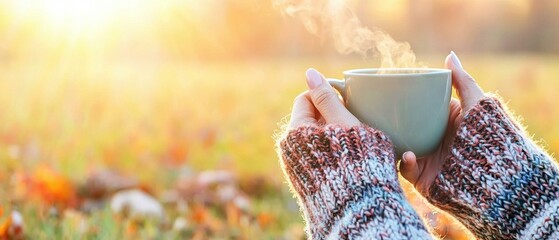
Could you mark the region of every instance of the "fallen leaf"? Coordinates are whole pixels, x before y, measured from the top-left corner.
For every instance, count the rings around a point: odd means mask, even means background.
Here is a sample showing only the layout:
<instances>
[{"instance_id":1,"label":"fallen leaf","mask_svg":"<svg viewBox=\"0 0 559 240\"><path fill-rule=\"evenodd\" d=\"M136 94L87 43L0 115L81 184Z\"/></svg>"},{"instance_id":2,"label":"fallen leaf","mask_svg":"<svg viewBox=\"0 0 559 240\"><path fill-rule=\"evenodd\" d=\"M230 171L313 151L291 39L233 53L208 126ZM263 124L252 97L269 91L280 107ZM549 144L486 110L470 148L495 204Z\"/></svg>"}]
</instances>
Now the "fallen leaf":
<instances>
[{"instance_id":1,"label":"fallen leaf","mask_svg":"<svg viewBox=\"0 0 559 240\"><path fill-rule=\"evenodd\" d=\"M277 192L281 191L282 186L281 182L276 182L272 180L269 176L263 175L244 175L240 178L238 183L240 190L251 196L260 198L268 195L273 192Z\"/></svg>"},{"instance_id":2,"label":"fallen leaf","mask_svg":"<svg viewBox=\"0 0 559 240\"><path fill-rule=\"evenodd\" d=\"M231 184L227 184L223 186L218 186L215 191L219 201L222 202L228 202L233 200L239 193L236 186Z\"/></svg>"},{"instance_id":3,"label":"fallen leaf","mask_svg":"<svg viewBox=\"0 0 559 240\"><path fill-rule=\"evenodd\" d=\"M139 182L135 179L130 177L125 176L115 172L107 170L102 170L91 174L86 181L85 185L81 186L81 192L85 197L95 199L100 199L105 197L111 194L121 190L135 188L139 186Z\"/></svg>"},{"instance_id":4,"label":"fallen leaf","mask_svg":"<svg viewBox=\"0 0 559 240\"><path fill-rule=\"evenodd\" d=\"M112 198L110 204L111 208L113 212L126 215L133 218L154 218L162 221L164 215L163 208L160 202L153 197L140 190L136 189L131 189L118 192Z\"/></svg>"},{"instance_id":5,"label":"fallen leaf","mask_svg":"<svg viewBox=\"0 0 559 240\"><path fill-rule=\"evenodd\" d=\"M0 239L4 239L8 237L8 233L9 229L10 228L12 224L12 220L11 217L10 217L0 224Z\"/></svg>"},{"instance_id":6,"label":"fallen leaf","mask_svg":"<svg viewBox=\"0 0 559 240\"><path fill-rule=\"evenodd\" d=\"M192 220L197 224L201 224L205 222L208 217L207 218L208 214L207 209L202 206L195 206L194 208L193 206L192 216Z\"/></svg>"},{"instance_id":7,"label":"fallen leaf","mask_svg":"<svg viewBox=\"0 0 559 240\"><path fill-rule=\"evenodd\" d=\"M75 205L77 198L76 192L71 182L64 176L45 166L41 166L34 170L32 174L22 173L15 173L13 176L15 193L14 196L20 199L35 198L39 200L46 205L55 205L58 207L66 207Z\"/></svg>"},{"instance_id":8,"label":"fallen leaf","mask_svg":"<svg viewBox=\"0 0 559 240\"><path fill-rule=\"evenodd\" d=\"M214 171L207 171L200 173L197 179L198 180L198 184L202 186L206 186L216 184L233 183L235 180L233 173L223 170L216 170Z\"/></svg>"},{"instance_id":9,"label":"fallen leaf","mask_svg":"<svg viewBox=\"0 0 559 240\"><path fill-rule=\"evenodd\" d=\"M17 211L13 210L11 213L10 217L3 222L0 226L0 239L23 239L24 235L23 237L24 224L22 215Z\"/></svg>"},{"instance_id":10,"label":"fallen leaf","mask_svg":"<svg viewBox=\"0 0 559 240\"><path fill-rule=\"evenodd\" d=\"M257 219L258 224L263 228L264 228L268 227L271 223L275 222L275 216L271 215L273 214L263 212L263 213L258 214Z\"/></svg>"},{"instance_id":11,"label":"fallen leaf","mask_svg":"<svg viewBox=\"0 0 559 240\"><path fill-rule=\"evenodd\" d=\"M189 153L189 143L185 141L180 141L172 143L169 147L168 152L169 156L168 163L171 166L179 166L183 164L187 161Z\"/></svg>"}]
</instances>

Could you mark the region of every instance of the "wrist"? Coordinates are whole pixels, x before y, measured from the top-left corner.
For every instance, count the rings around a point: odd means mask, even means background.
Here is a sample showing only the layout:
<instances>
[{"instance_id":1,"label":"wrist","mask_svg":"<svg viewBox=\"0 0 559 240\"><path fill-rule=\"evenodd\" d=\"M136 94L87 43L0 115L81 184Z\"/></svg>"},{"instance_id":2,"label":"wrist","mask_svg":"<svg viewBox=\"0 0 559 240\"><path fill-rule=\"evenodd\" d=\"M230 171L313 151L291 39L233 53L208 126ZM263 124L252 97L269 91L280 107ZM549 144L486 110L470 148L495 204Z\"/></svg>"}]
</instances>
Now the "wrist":
<instances>
[{"instance_id":1,"label":"wrist","mask_svg":"<svg viewBox=\"0 0 559 240\"><path fill-rule=\"evenodd\" d=\"M322 127L308 126L298 128L289 132L280 143L282 159L281 163L287 179L296 195L307 223L307 232L312 238L323 239L334 236L344 239L353 234L364 231L369 228L377 228L383 231L402 233L414 231L413 236L428 236L428 232L424 228L420 219L406 200L398 181L398 177L394 155L394 147L390 141L382 132L363 125L347 128L334 125ZM399 221L397 226L388 226L391 221Z\"/></svg>"},{"instance_id":2,"label":"wrist","mask_svg":"<svg viewBox=\"0 0 559 240\"><path fill-rule=\"evenodd\" d=\"M486 97L464 115L464 119L460 125L448 156L443 165L442 170L428 190L426 197L432 204L450 213L459 220L479 238L489 238L497 236L505 238L514 238L530 222L534 215L541 210L547 201L552 201L558 197L559 188L551 183L559 181L557 169L547 154L536 146L524 133L522 129L507 113L498 99L494 97Z\"/></svg>"},{"instance_id":3,"label":"wrist","mask_svg":"<svg viewBox=\"0 0 559 240\"><path fill-rule=\"evenodd\" d=\"M282 155L282 164L286 174L294 184L299 184L303 194L315 192L322 182L328 181L338 177L345 177L357 183L365 181L372 181L377 178L382 179L396 179L397 175L394 154L394 147L386 135L382 132L364 125L349 127L343 127L336 125L328 125L323 127L317 126L303 126L290 131L279 143Z\"/></svg>"}]
</instances>

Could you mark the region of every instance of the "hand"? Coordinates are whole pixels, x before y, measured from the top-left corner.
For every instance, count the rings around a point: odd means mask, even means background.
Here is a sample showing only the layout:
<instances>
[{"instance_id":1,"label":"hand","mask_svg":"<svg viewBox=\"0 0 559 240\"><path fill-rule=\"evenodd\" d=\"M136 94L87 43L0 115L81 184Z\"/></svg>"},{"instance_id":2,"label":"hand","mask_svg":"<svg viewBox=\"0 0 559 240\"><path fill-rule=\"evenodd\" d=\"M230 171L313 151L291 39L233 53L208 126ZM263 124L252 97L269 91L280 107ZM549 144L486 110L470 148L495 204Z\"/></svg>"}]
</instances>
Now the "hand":
<instances>
[{"instance_id":1,"label":"hand","mask_svg":"<svg viewBox=\"0 0 559 240\"><path fill-rule=\"evenodd\" d=\"M445 63L446 67L452 70L452 76L453 86L457 91L460 101L453 98L450 104L450 114L448 122L448 126L442 143L436 151L430 155L422 158L417 158L413 152L409 151L404 153L400 165L400 170L403 177L415 186L418 191L423 194L427 192L428 188L432 185L436 177L440 172L457 132L457 129L464 118L464 114L476 105L485 95L473 78L463 69L459 59L452 51L447 57Z\"/></svg>"},{"instance_id":2,"label":"hand","mask_svg":"<svg viewBox=\"0 0 559 240\"><path fill-rule=\"evenodd\" d=\"M311 125L338 124L347 127L355 126L360 124L360 121L347 110L335 91L328 83L322 74L313 68L307 70L306 74L309 90L304 92L296 97L292 111L291 118L288 129L294 129L306 125Z\"/></svg>"}]
</instances>

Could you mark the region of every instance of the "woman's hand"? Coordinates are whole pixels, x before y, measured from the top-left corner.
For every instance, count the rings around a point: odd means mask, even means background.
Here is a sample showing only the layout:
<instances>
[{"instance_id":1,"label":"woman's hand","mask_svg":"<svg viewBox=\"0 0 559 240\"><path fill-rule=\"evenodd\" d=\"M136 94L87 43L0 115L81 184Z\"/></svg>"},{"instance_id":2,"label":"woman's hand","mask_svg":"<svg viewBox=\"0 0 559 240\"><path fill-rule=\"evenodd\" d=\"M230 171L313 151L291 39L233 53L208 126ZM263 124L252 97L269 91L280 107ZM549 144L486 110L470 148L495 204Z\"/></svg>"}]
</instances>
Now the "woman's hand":
<instances>
[{"instance_id":1,"label":"woman's hand","mask_svg":"<svg viewBox=\"0 0 559 240\"><path fill-rule=\"evenodd\" d=\"M278 149L281 157L280 164L290 187L296 196L306 224L306 231L309 239L350 239L362 237L373 239L387 238L404 239L412 237L423 239L430 239L430 235L420 218L406 199L399 184L393 145L382 132L364 125L344 107L337 94L320 73L313 69L309 69L306 74L309 91L302 93L295 100L288 133L279 140Z\"/></svg>"},{"instance_id":2,"label":"woman's hand","mask_svg":"<svg viewBox=\"0 0 559 240\"><path fill-rule=\"evenodd\" d=\"M328 83L322 74L312 68L307 70L306 74L309 90L304 92L296 97L292 111L291 118L288 128L291 130L302 126L309 125L337 124L346 127L358 126L361 122L347 110L335 91Z\"/></svg>"},{"instance_id":3,"label":"woman's hand","mask_svg":"<svg viewBox=\"0 0 559 240\"><path fill-rule=\"evenodd\" d=\"M417 158L413 152L409 151L404 153L400 165L400 170L403 177L413 184L420 193L425 193L432 184L439 173L449 152L453 141L456 135L458 127L462 121L465 113L476 105L485 95L475 81L463 68L457 56L452 52L447 57L445 63L446 67L452 70L452 75L453 85L457 92L460 100L452 99L450 105L450 115L447 129L442 143L436 151L427 157Z\"/></svg>"}]
</instances>

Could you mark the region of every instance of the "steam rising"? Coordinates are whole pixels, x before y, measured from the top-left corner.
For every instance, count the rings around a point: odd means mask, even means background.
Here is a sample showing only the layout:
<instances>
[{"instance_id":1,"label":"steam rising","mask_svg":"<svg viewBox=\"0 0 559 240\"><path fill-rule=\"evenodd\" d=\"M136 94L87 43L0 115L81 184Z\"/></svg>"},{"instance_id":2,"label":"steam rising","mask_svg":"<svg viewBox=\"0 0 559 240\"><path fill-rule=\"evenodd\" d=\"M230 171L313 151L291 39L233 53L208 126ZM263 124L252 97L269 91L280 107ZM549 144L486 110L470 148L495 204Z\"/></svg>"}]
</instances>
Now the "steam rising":
<instances>
[{"instance_id":1,"label":"steam rising","mask_svg":"<svg viewBox=\"0 0 559 240\"><path fill-rule=\"evenodd\" d=\"M362 25L358 18L347 6L345 0L274 0L274 6L289 16L299 18L310 33L321 36L325 34L330 35L333 39L336 50L343 54L357 53L364 57L371 53L378 54L381 61L381 68L402 67L416 67L416 58L408 42L398 42L386 33L378 29L372 30Z\"/></svg>"}]
</instances>

